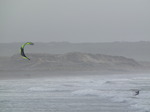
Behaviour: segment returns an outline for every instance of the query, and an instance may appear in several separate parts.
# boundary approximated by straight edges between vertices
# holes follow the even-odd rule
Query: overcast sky
[[[122,41],[150,41],[150,0],[0,0],[0,42],[22,42],[26,41],[41,42],[62,41],[77,42],[99,42]]]

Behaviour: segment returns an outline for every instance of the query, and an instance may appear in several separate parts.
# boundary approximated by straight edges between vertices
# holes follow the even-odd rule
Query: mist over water
[[[38,0],[0,0],[0,13],[1,17],[0,22],[0,100],[0,112],[150,112],[150,78],[149,74],[150,66],[150,55],[149,51],[150,45],[150,27],[149,0],[89,0]],[[20,48],[23,43],[32,41],[35,45],[31,47],[26,46],[25,53],[32,60],[28,61],[23,59],[20,55]],[[136,91],[139,91],[139,95],[134,96]]]

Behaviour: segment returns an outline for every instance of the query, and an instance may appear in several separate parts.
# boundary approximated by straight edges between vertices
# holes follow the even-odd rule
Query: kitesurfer
[[[135,92],[135,96],[139,95],[139,90],[138,90],[136,91]]]

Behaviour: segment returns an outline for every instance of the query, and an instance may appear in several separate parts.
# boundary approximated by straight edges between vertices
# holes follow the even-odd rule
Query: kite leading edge
[[[25,55],[24,51],[24,47],[27,45],[33,45],[35,44],[31,42],[27,42],[21,46],[20,51],[21,56],[25,59],[31,60]]]

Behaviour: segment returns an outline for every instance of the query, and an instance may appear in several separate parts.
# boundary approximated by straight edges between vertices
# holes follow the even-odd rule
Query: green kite
[[[31,60],[25,55],[24,51],[24,47],[27,45],[33,45],[35,44],[31,42],[27,42],[21,46],[20,51],[21,49],[20,53],[23,58],[26,59]]]

